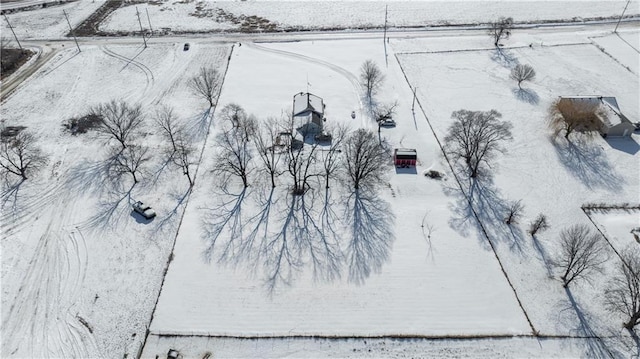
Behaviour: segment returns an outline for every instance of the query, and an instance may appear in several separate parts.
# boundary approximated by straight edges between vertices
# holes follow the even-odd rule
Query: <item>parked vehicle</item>
[[[140,201],[136,201],[132,206],[134,211],[142,216],[147,219],[151,219],[155,217],[156,216],[156,212],[149,206]]]
[[[190,45],[189,43],[185,43],[183,47],[183,51],[188,51],[190,49]]]
[[[396,122],[392,119],[383,119],[385,120],[381,120],[379,124],[380,124],[381,127],[394,127],[396,126]]]

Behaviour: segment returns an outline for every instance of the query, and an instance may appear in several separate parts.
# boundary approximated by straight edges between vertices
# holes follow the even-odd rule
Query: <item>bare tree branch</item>
[[[510,35],[513,28],[513,18],[509,17],[507,18],[501,17],[496,21],[492,22],[489,27],[488,34],[493,38],[495,47],[498,47],[500,40],[504,39],[508,39]]]
[[[177,119],[171,107],[164,105],[157,110],[154,119],[155,124],[157,125],[161,132],[161,134],[171,145],[171,155],[177,151],[177,144],[176,142],[182,131],[182,129],[177,123]]]
[[[360,82],[361,86],[363,87],[365,96],[369,103],[369,105],[373,105],[373,98],[381,86],[384,80],[384,76],[379,68],[373,60],[367,60],[361,65]]]
[[[605,115],[602,112],[603,110],[600,104],[596,102],[577,99],[565,98],[561,98],[553,102],[549,110],[548,124],[556,136],[563,131],[565,132],[564,138],[569,140],[569,136],[574,132],[579,132],[587,136],[593,137],[601,129],[601,123],[597,116]]]
[[[505,224],[510,225],[513,223],[517,223],[517,221],[521,218],[524,207],[521,200],[518,200],[513,202],[509,205],[507,215],[505,219]]]
[[[143,171],[145,163],[147,163],[150,159],[148,147],[140,145],[135,145],[131,144],[123,149],[112,148],[111,157],[113,161],[110,168],[110,172],[115,178],[127,173],[131,174],[134,184],[139,182],[138,176]]]
[[[455,121],[450,127],[445,138],[445,150],[457,160],[461,158],[465,161],[471,172],[470,177],[475,178],[479,174],[479,170],[482,163],[486,163],[494,156],[496,152],[503,152],[506,150],[501,147],[501,142],[512,139],[511,130],[512,126],[509,122],[497,120],[503,116],[495,110],[487,111],[476,111],[460,110],[452,113],[452,117]]]
[[[529,232],[531,236],[535,236],[538,232],[542,232],[550,227],[548,223],[547,218],[544,214],[540,213],[532,223],[531,221],[529,228]]]
[[[621,253],[621,261],[613,278],[609,286],[605,292],[605,305],[610,312],[625,315],[624,327],[630,331],[640,323],[640,250],[637,248],[630,247]]]
[[[211,108],[216,105],[217,97],[221,84],[221,78],[219,72],[213,68],[201,67],[198,74],[191,78],[188,84],[189,88],[192,90],[193,94],[206,100],[209,104]]]
[[[569,284],[575,280],[580,278],[588,280],[591,275],[601,269],[602,264],[606,262],[607,258],[603,241],[600,235],[589,230],[588,226],[584,224],[579,224],[567,228],[561,232],[559,257],[556,264],[563,272],[561,278],[563,281],[563,287],[567,288]]]
[[[10,173],[19,176],[25,181],[30,174],[41,168],[47,162],[47,158],[43,155],[40,149],[35,145],[36,139],[31,133],[22,131],[12,139],[7,140],[0,143],[0,168],[4,174]]]
[[[97,116],[101,121],[101,125],[97,129],[105,138],[113,138],[121,144],[122,149],[126,148],[131,136],[144,124],[144,118],[140,104],[130,105],[123,100],[118,101],[112,100],[113,101],[96,106],[91,109],[91,115]]]
[[[362,187],[374,187],[382,181],[389,167],[390,161],[390,150],[388,144],[384,141],[378,140],[373,132],[363,129],[358,129],[347,137],[344,147],[344,152],[345,158],[343,162],[347,173],[350,179],[352,184],[356,190]]]
[[[511,79],[517,81],[520,89],[522,89],[521,84],[524,81],[530,81],[534,79],[536,75],[536,73],[532,66],[527,64],[521,65],[523,64],[517,64],[512,70],[510,75]]]

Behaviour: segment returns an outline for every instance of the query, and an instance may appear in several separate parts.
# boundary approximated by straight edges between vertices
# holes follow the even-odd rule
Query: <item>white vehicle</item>
[[[383,127],[394,127],[396,126],[396,122],[392,119],[385,119],[380,121],[380,126]]]
[[[133,204],[133,210],[143,216],[144,218],[149,219],[154,218],[156,215],[155,211],[149,206],[140,201],[138,201]]]

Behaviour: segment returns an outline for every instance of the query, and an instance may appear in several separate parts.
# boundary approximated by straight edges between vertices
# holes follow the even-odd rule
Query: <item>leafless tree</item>
[[[189,80],[188,85],[194,95],[198,96],[208,101],[211,108],[216,105],[217,97],[221,84],[221,77],[217,69],[209,67],[201,67],[197,75],[196,75]]]
[[[386,141],[380,141],[374,133],[365,129],[359,129],[350,134],[347,138],[344,145],[344,165],[348,176],[355,190],[357,190],[362,187],[375,186],[383,180],[384,176],[390,165],[390,150]]]
[[[559,257],[555,264],[564,272],[561,276],[563,283],[563,287],[567,288],[569,284],[575,280],[580,278],[588,280],[593,273],[599,271],[602,265],[607,259],[604,242],[599,234],[591,231],[586,224],[578,224],[565,229],[560,233],[560,246]]]
[[[215,157],[215,172],[219,173],[224,176],[238,176],[242,181],[244,188],[249,187],[248,177],[251,171],[250,163],[253,157],[253,152],[249,145],[248,138],[244,132],[235,128],[228,128],[222,130],[217,137],[217,141],[219,145],[219,150]]]
[[[281,156],[274,143],[279,133],[279,125],[277,120],[273,118],[269,118],[265,121],[261,122],[261,124],[254,133],[253,137],[256,150],[261,161],[264,166],[262,170],[269,175],[271,182],[272,188],[276,187],[275,178],[281,174],[281,171],[279,167]]]
[[[540,213],[534,220],[534,221],[530,223],[529,232],[532,236],[534,236],[539,232],[541,232],[549,228],[549,224],[548,223],[547,218],[544,214]]]
[[[548,124],[556,136],[563,131],[565,132],[564,138],[569,140],[569,136],[574,132],[579,132],[589,136],[593,136],[598,133],[601,127],[601,123],[598,117],[605,115],[601,106],[598,102],[580,99],[560,98],[552,103],[549,112]]]
[[[382,72],[373,60],[366,60],[361,67],[360,79],[360,83],[364,90],[365,96],[371,106],[373,102],[373,98],[381,86],[381,85],[384,80],[384,76]]]
[[[624,327],[630,331],[640,323],[640,249],[630,247],[621,253],[621,260],[613,279],[605,292],[605,305],[612,313],[619,313],[625,316]]]
[[[521,200],[519,200],[511,203],[508,208],[507,215],[505,219],[505,224],[510,225],[513,223],[517,223],[517,221],[521,218],[524,207]]]
[[[380,133],[383,124],[385,120],[390,119],[395,115],[398,104],[396,100],[395,102],[386,104],[382,104],[378,106],[376,106],[373,110],[374,117],[378,125],[378,133]]]
[[[195,148],[189,141],[185,139],[184,135],[180,135],[176,138],[175,145],[175,151],[172,157],[173,163],[179,167],[187,178],[191,187],[193,186],[194,180],[192,171],[192,167],[197,164],[196,159],[196,153]]]
[[[506,150],[500,145],[505,141],[512,139],[511,131],[512,125],[508,122],[499,120],[502,116],[498,111],[494,110],[486,111],[476,111],[460,110],[452,113],[452,118],[456,119],[450,127],[445,138],[445,150],[452,155],[455,160],[463,159],[471,172],[470,177],[474,178],[478,176],[481,164],[487,162],[494,156],[496,152],[503,152]]]
[[[181,136],[182,128],[178,125],[177,120],[172,108],[166,105],[160,107],[156,112],[154,119],[155,124],[157,125],[161,132],[161,134],[171,145],[171,156],[177,151],[177,139]]]
[[[25,181],[31,173],[36,171],[46,164],[47,159],[36,145],[36,139],[30,132],[20,131],[13,139],[5,140],[0,143],[0,167],[5,174],[11,174],[19,176]]]
[[[500,40],[504,39],[508,39],[510,35],[513,28],[513,18],[509,17],[507,18],[501,17],[496,21],[492,22],[489,27],[488,34],[493,38],[495,47],[499,47]]]
[[[521,84],[524,81],[530,81],[534,79],[536,75],[536,73],[532,66],[525,64],[517,64],[512,70],[510,76],[513,80],[517,81],[520,89],[522,89]]]
[[[289,146],[287,152],[286,160],[287,170],[293,181],[292,193],[295,195],[303,195],[309,187],[310,179],[319,175],[315,165],[317,161],[316,156],[317,144],[310,145],[307,145],[306,151],[303,147],[293,146]]]
[[[130,141],[131,136],[140,129],[144,122],[144,118],[140,104],[131,105],[123,100],[112,100],[112,101],[93,107],[90,114],[99,117],[102,125],[96,128],[102,135],[108,138],[112,138],[119,142],[123,150]]]
[[[341,148],[347,136],[348,130],[346,126],[336,126],[331,132],[331,143],[327,149],[325,149],[321,152],[322,156],[323,174],[325,181],[325,189],[329,188],[330,179],[335,176],[342,166],[340,166],[341,152],[342,152]]]
[[[230,103],[221,109],[219,117],[222,121],[227,121],[231,123],[235,127],[239,127],[243,120],[247,118],[247,114],[245,110],[239,105],[234,103]]]
[[[113,148],[110,157],[112,161],[110,168],[110,174],[115,178],[117,178],[124,174],[131,174],[134,184],[140,182],[138,177],[144,169],[144,165],[150,160],[149,150],[147,146],[133,144],[129,144],[123,149]]]

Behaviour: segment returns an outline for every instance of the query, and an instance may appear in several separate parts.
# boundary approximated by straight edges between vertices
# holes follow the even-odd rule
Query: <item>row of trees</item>
[[[249,186],[252,177],[267,177],[272,187],[276,186],[278,176],[285,174],[289,176],[292,194],[301,196],[310,188],[312,178],[322,178],[326,189],[330,187],[330,179],[346,178],[355,190],[365,187],[375,187],[383,177],[390,164],[390,150],[386,141],[381,141],[373,132],[363,129],[349,131],[347,127],[337,126],[327,131],[331,134],[332,140],[328,145],[321,146],[317,143],[305,144],[296,138],[296,130],[292,119],[277,120],[272,118],[259,122],[236,104],[229,104],[220,111],[220,131],[217,137],[218,150],[215,159],[215,171],[226,180],[232,177],[237,177],[245,188]]]
[[[118,178],[125,174],[130,174],[135,184],[138,182],[146,164],[151,158],[151,150],[139,140],[146,117],[140,104],[130,104],[123,100],[112,100],[112,101],[92,107],[86,117],[95,118],[97,125],[94,129],[99,135],[107,140],[116,142],[117,146],[110,148],[108,156],[108,168],[110,177]],[[0,145],[0,168],[5,176],[9,174],[19,176],[23,181],[47,163],[47,157],[37,145],[35,136],[27,131],[21,131],[13,136],[3,136]],[[164,106],[156,111],[153,121],[161,136],[166,139],[168,145],[164,152],[171,163],[179,167],[192,187],[193,183],[194,149],[184,127],[180,125],[173,109]],[[211,109],[216,104],[221,82],[221,77],[215,68],[202,67],[196,75],[186,83],[194,95],[207,101]]]

